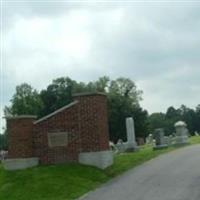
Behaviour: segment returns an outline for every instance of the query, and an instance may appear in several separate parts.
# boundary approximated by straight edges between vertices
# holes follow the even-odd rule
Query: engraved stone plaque
[[[54,147],[63,146],[67,146],[68,142],[68,136],[67,132],[49,132],[48,135],[48,143],[49,147]]]

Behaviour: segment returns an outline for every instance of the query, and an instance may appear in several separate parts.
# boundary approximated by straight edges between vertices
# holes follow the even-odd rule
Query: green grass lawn
[[[96,168],[75,164],[66,164],[53,166],[41,166],[25,170],[11,171],[5,171],[0,165],[0,200],[70,200],[74,199],[95,188],[99,185],[120,174],[127,170],[158,156],[158,155],[174,150],[174,148],[170,148],[161,150],[153,151],[151,147],[146,146],[139,151],[134,153],[127,153],[115,156],[113,165],[105,170],[100,170]],[[190,137],[191,144],[195,144],[200,143],[200,137]]]
[[[65,200],[74,199],[79,196],[96,187],[100,184],[108,180],[108,176],[101,170],[91,167],[82,166],[77,164],[64,164],[66,165],[48,166],[44,166],[36,167],[31,169],[14,171],[6,171],[1,168],[0,171],[0,199],[3,200]]]
[[[200,142],[200,136],[196,137],[198,136],[192,136],[194,137],[190,137],[190,143],[193,144],[199,144]]]

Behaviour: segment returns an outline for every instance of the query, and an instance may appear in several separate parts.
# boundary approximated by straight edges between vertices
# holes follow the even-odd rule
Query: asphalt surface
[[[160,156],[138,167],[127,172],[123,175],[116,178],[94,191],[89,193],[84,197],[80,198],[83,200],[200,200],[200,145],[195,145],[179,149],[166,154]]]

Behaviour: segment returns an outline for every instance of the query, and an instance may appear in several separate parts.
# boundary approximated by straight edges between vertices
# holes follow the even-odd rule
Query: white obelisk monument
[[[128,117],[127,119],[126,117],[126,126],[127,136],[127,140],[126,144],[127,150],[133,150],[137,148],[137,145],[135,137],[135,132],[134,121],[132,117]]]

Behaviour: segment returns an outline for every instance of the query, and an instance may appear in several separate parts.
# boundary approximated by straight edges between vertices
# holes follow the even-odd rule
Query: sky
[[[30,84],[39,91],[47,86],[54,79],[63,76],[68,76],[73,79],[86,82],[97,79],[102,76],[106,75],[113,79],[123,76],[129,78],[135,82],[138,88],[143,91],[143,100],[140,105],[149,112],[165,112],[169,106],[179,107],[183,104],[194,109],[200,102],[200,2],[196,1],[127,1],[60,1],[37,1],[25,0],[21,1],[1,0],[1,71],[0,75],[1,81],[0,118],[0,127],[5,126],[5,122],[2,118],[4,105],[9,105],[9,101],[14,94],[16,85],[26,82]]]

